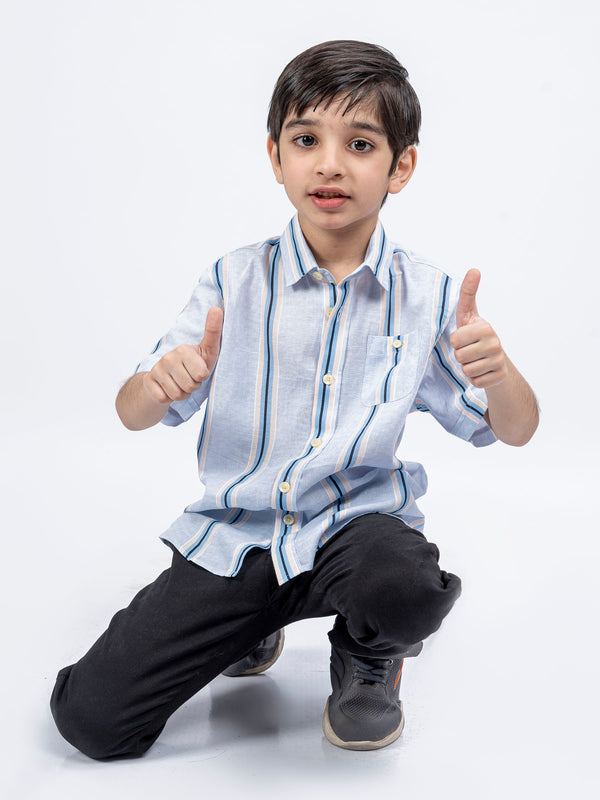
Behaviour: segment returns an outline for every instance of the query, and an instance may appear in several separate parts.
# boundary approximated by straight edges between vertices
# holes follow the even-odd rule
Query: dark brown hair
[[[420,105],[414,90],[408,81],[408,72],[388,50],[377,45],[353,40],[334,40],[313,46],[296,57],[285,67],[275,86],[270,104],[267,125],[272,140],[278,145],[283,124],[289,114],[301,115],[310,105],[315,109],[323,103],[326,110],[335,100],[345,105],[344,114],[360,104],[373,108],[386,132],[393,155],[392,171],[406,146],[418,143],[418,135],[421,119]]]

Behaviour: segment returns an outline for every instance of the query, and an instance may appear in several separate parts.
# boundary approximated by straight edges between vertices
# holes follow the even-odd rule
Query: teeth
[[[317,195],[321,198],[326,199],[330,199],[343,196],[338,193],[318,192]]]

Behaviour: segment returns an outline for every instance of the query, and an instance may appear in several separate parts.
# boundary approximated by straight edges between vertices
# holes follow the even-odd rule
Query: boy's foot
[[[332,645],[331,670],[332,693],[327,702],[323,717],[323,731],[329,741],[339,747],[355,750],[367,750],[381,748],[395,741],[400,735],[404,726],[402,703],[399,699],[399,689],[403,658],[359,658]]]
[[[274,664],[279,657],[282,651],[284,643],[284,628],[272,634],[258,643],[256,647],[242,659],[229,666],[222,674],[231,677],[237,677],[258,674],[265,671]]]

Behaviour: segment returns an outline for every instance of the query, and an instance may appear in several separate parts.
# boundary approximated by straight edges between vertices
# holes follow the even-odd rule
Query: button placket
[[[345,304],[349,300],[350,290],[348,286],[338,287],[321,273],[313,272],[312,275],[323,284],[323,289],[326,293],[322,300],[323,304],[322,308],[326,316],[323,326],[323,335],[322,350],[319,356],[320,370],[328,370],[315,375],[316,380],[322,387],[315,392],[316,401],[323,404],[322,420],[326,419],[328,414],[337,414],[338,399],[334,384],[340,377],[329,370],[341,368],[340,352],[343,354],[348,335],[346,328],[343,337],[337,340],[334,348],[326,350],[327,342],[332,340],[333,330],[343,321],[342,310]],[[319,457],[319,451],[326,441],[322,438],[323,428],[321,424],[319,428],[314,430],[312,439],[308,439],[310,448],[304,454],[288,464],[283,474],[290,476],[290,482],[284,481],[277,485],[279,496],[273,498],[279,508],[288,515],[293,516],[287,509],[294,506],[296,492],[302,492],[302,478],[304,468],[314,459]],[[290,492],[293,492],[287,497],[283,497]],[[282,517],[282,522],[289,527]],[[296,523],[295,514],[292,518]],[[293,491],[290,483],[294,484]],[[332,403],[336,404],[331,408]]]

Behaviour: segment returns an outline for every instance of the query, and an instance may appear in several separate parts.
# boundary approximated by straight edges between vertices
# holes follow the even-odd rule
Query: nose
[[[324,177],[328,179],[337,178],[343,175],[345,170],[344,165],[343,154],[338,146],[331,144],[323,144],[319,147],[318,156],[316,163],[316,172]]]

